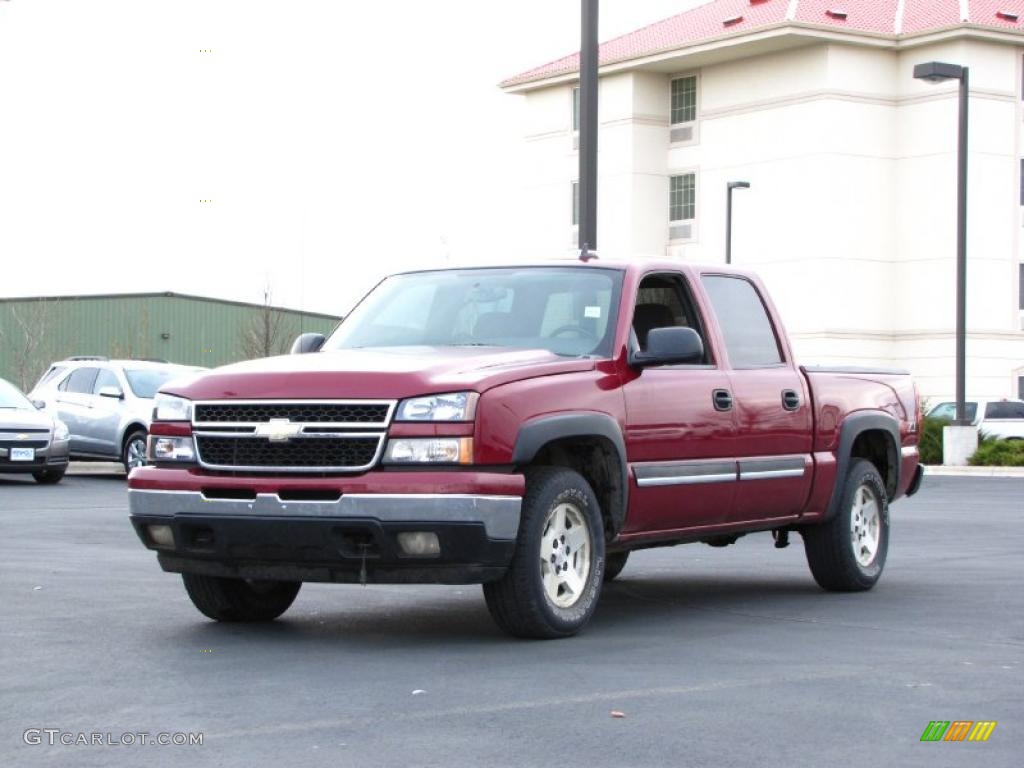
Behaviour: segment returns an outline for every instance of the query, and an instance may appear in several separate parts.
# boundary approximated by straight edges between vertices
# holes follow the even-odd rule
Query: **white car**
[[[966,416],[982,433],[991,437],[1012,440],[1024,439],[1024,401],[1007,399],[977,399],[965,401]],[[956,414],[956,402],[946,401],[935,406],[926,414],[932,418],[953,421]]]
[[[73,459],[120,460],[129,472],[146,461],[146,442],[153,409],[153,398],[157,390],[170,380],[189,376],[205,369],[154,361],[132,360],[111,360],[100,357],[74,357],[53,363],[29,395],[30,399],[45,402],[45,408],[65,423],[70,431],[70,454]]]

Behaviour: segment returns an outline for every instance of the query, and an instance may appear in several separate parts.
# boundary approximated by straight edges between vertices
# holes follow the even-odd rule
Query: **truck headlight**
[[[192,402],[180,397],[158,393],[154,398],[153,421],[190,421],[192,416]]]
[[[54,441],[63,441],[69,439],[69,427],[62,421],[58,419],[55,422],[53,438]]]
[[[469,437],[443,437],[439,438],[398,438],[389,440],[383,462],[394,464],[471,464],[473,459],[473,439]]]
[[[154,462],[193,462],[195,458],[194,442],[192,437],[175,437],[150,435],[149,440],[148,458]]]
[[[478,397],[477,393],[469,392],[460,392],[427,396],[404,400],[398,406],[396,420],[401,421],[436,422],[449,422],[472,421],[475,414],[475,408]]]

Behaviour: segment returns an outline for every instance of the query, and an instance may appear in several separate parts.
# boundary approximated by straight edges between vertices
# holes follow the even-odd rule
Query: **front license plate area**
[[[12,462],[17,461],[33,461],[35,458],[35,449],[29,448],[11,448],[10,450],[9,457]]]

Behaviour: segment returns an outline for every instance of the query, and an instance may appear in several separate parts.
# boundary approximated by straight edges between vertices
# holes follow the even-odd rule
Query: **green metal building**
[[[240,360],[285,353],[297,335],[304,332],[330,333],[341,318],[271,306],[228,301],[170,292],[107,295],[0,299],[0,376],[27,390],[31,388],[52,361],[75,355],[98,355],[113,358],[149,358],[184,364],[212,367]]]

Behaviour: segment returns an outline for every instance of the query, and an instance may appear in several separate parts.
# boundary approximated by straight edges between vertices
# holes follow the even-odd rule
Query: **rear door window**
[[[986,404],[985,419],[1024,419],[1024,403],[1004,402],[994,402]]]
[[[753,284],[742,277],[717,275],[707,275],[702,281],[717,316],[731,364],[733,368],[753,368],[777,366],[783,363],[780,345],[766,307]]]
[[[91,394],[93,390],[93,386],[98,373],[98,369],[93,367],[85,367],[74,370],[66,381],[65,391],[70,393]]]

